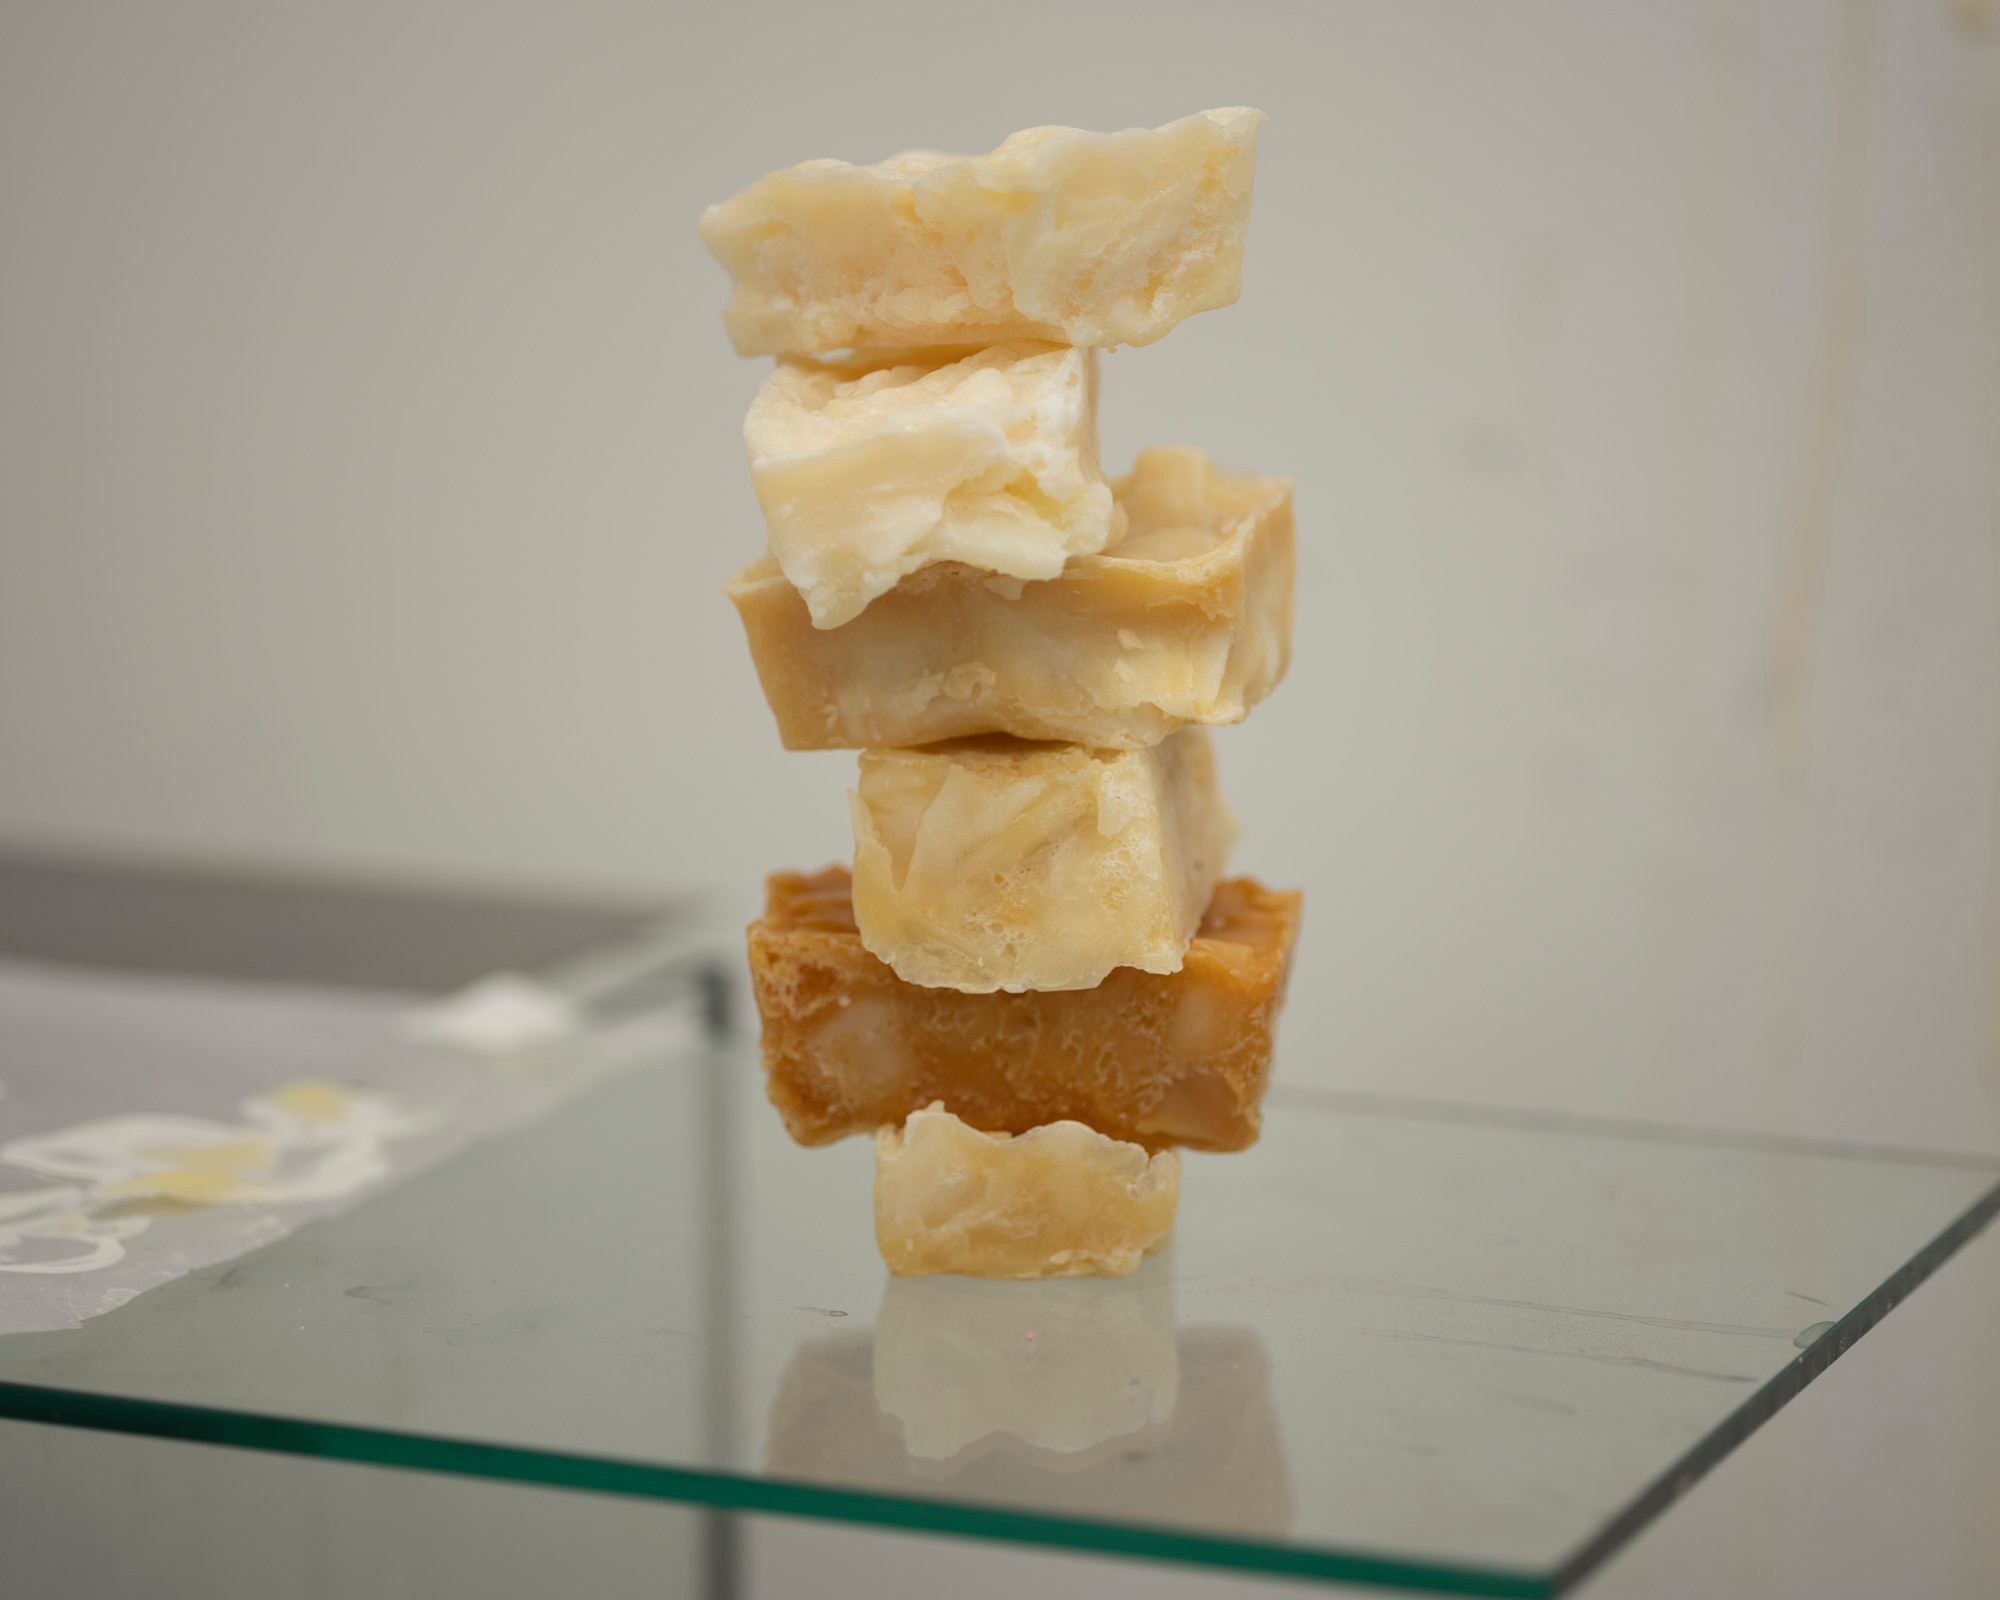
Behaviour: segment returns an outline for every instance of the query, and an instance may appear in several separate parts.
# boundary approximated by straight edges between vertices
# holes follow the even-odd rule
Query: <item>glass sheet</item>
[[[887,1279],[872,1246],[868,1144],[797,1149],[762,1102],[754,1048],[743,1044],[642,1060],[582,1099],[237,1261],[195,1272],[71,1331],[0,1337],[0,1414],[421,1468],[1409,1587],[1492,1594],[1555,1594],[1592,1568],[1838,1354],[2000,1207],[2000,1163],[1378,1102],[1279,1088],[1261,1145],[1240,1156],[1188,1156],[1175,1242],[1130,1279],[1041,1285]]]

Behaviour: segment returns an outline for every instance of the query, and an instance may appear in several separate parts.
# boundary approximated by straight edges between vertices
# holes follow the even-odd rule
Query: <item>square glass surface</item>
[[[1245,1154],[1187,1156],[1174,1243],[1128,1279],[1029,1284],[887,1277],[872,1244],[868,1142],[798,1149],[763,1102],[755,1046],[737,1042],[636,1056],[622,1075],[548,1115],[238,1260],[195,1272],[69,1331],[0,1336],[0,1415],[498,1478],[1422,1589],[1513,1595],[1555,1594],[1580,1579],[1836,1357],[2000,1208],[2000,1162],[1273,1090],[1263,1142]]]

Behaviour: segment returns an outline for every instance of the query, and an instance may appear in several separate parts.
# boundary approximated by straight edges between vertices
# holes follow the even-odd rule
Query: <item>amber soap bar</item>
[[[765,516],[771,552],[820,629],[844,624],[908,573],[946,559],[1018,579],[1053,579],[1072,555],[1093,554],[1123,535],[1126,522],[1098,465],[1095,417],[1098,361],[1096,351],[1029,342],[925,357],[921,351],[833,362],[794,358],[780,361],[752,405],[744,428],[754,488]]]
[[[853,916],[848,871],[831,868],[815,876],[776,874],[768,879],[766,914],[748,929],[748,950],[770,1098],[796,1140],[814,1146],[897,1122],[936,1101],[981,1130],[1017,1132],[1060,1120],[1077,1120],[1113,1138],[1156,1148],[1242,1149],[1255,1142],[1302,897],[1239,878],[1219,885],[1177,973],[1156,974],[1120,967],[1090,990],[977,994],[908,984],[863,947]]]
[[[1007,1279],[1125,1276],[1169,1238],[1179,1197],[1180,1167],[1177,1150],[1150,1153],[1136,1144],[1114,1140],[1074,1121],[1057,1122],[1017,1135],[981,1132],[934,1103],[912,1114],[902,1127],[884,1127],[876,1133],[875,1225],[878,1247],[892,1276],[948,1274]]]
[[[914,749],[869,750],[860,756],[858,788],[850,794],[854,834],[853,909],[862,944],[908,982],[972,992],[1087,989],[1118,967],[1175,973],[1218,882],[1237,829],[1217,787],[1210,735],[1194,726],[1144,750],[1117,751],[987,736]]]
[[[824,158],[772,173],[703,213],[700,237],[734,284],[723,322],[738,352],[744,356],[1035,339],[1080,346],[1145,345],[1161,337],[1188,315],[1234,303],[1240,292],[1242,253],[1251,204],[1259,110],[1230,108],[1198,113],[1153,130],[1094,133],[1060,126],[1022,130],[985,157],[910,151],[866,167]]]
[[[949,561],[927,566],[885,591],[843,627],[816,628],[806,601],[771,556],[737,573],[726,588],[743,621],[759,677],[787,749],[913,746],[986,732],[1128,750],[1154,744],[1184,724],[1234,724],[1277,685],[1289,663],[1295,542],[1288,480],[1224,473],[1198,449],[1166,448],[1141,451],[1132,474],[1111,486],[1128,524],[1123,538],[1101,554],[1073,557],[1053,580],[1024,582]]]

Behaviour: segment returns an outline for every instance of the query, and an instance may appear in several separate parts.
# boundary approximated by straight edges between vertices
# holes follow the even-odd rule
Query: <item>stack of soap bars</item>
[[[814,160],[763,178],[702,217],[702,238],[734,281],[724,323],[740,355],[778,357],[744,428],[770,550],[727,586],[787,749],[859,748],[852,870],[775,874],[748,943],[770,1098],[801,1144],[876,1135],[875,1233],[890,1271],[1026,1278],[1127,1272],[1168,1238],[1179,1195],[1179,1147],[1232,1152],[1254,1143],[1302,897],[1222,875],[1237,828],[1219,793],[1208,727],[1238,722],[1282,677],[1289,655],[1294,555],[1289,482],[1222,472],[1193,448],[1143,450],[1128,478],[1108,483],[1097,461],[1098,350],[1151,344],[1187,316],[1237,299],[1261,112],[1230,108],[1109,136],[1050,126],[1018,133],[984,158],[911,151],[870,167]]]

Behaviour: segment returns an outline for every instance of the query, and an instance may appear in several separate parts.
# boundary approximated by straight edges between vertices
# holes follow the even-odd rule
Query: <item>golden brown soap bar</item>
[[[769,1095],[796,1140],[813,1146],[899,1122],[936,1100],[976,1129],[1017,1133],[1060,1120],[1077,1120],[1105,1135],[1145,1146],[1237,1150],[1254,1143],[1303,896],[1240,878],[1220,884],[1178,972],[1160,975],[1122,967],[1089,990],[973,994],[907,984],[862,946],[852,914],[849,873],[837,866],[814,876],[783,873],[768,878],[766,915],[748,929],[748,947]]]
[[[916,570],[837,628],[815,628],[805,600],[770,555],[737,573],[726,590],[742,618],[764,692],[788,749],[912,746],[989,732],[1124,750],[1152,745],[1185,724],[1225,725],[1240,721],[1282,678],[1290,655],[1294,555],[1291,490],[1288,480],[1223,473],[1199,449],[1165,448],[1141,451],[1132,474],[1111,486],[1128,524],[1123,538],[1100,554],[1073,557],[1054,579],[1023,582],[948,560]]]

